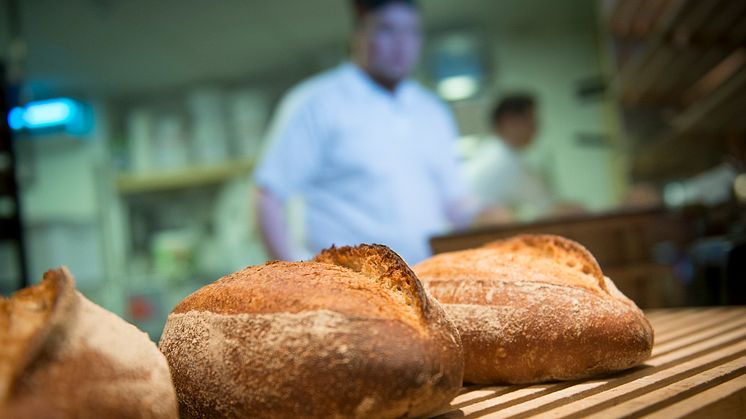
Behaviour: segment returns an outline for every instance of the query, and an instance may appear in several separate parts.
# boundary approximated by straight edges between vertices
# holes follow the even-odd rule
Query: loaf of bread
[[[177,418],[177,403],[166,360],[146,334],[127,322],[91,302],[75,290],[73,278],[65,268],[47,271],[41,284],[19,291],[10,298],[0,297],[0,418],[60,418]]]
[[[182,418],[217,417],[391,418],[424,415],[448,403],[459,391],[463,375],[463,354],[458,332],[439,304],[425,293],[419,281],[399,256],[384,246],[362,245],[325,250],[310,262],[274,262],[246,268],[200,289],[178,304],[168,318],[159,346],[170,363]]]
[[[442,303],[459,330],[464,345],[465,361],[465,381],[473,383],[532,383],[555,380],[572,380],[629,368],[642,362],[650,356],[653,342],[653,330],[641,310],[618,290],[609,278],[605,277],[594,257],[580,244],[561,237],[548,235],[525,235],[488,244],[480,248],[441,254],[420,263],[413,268],[427,289]]]

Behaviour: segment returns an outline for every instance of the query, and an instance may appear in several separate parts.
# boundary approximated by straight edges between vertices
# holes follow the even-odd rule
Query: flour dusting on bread
[[[525,383],[575,379],[631,367],[649,357],[653,342],[653,330],[643,313],[604,276],[592,255],[579,244],[561,237],[546,235],[531,236],[525,235],[488,244],[475,249],[439,254],[415,266],[414,270],[430,292],[442,303],[459,330],[465,349],[465,380],[477,383]]]

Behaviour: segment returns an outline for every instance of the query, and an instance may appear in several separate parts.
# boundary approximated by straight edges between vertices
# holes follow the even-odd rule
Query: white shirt
[[[540,175],[527,164],[520,152],[513,149],[502,140],[494,137],[483,139],[466,157],[465,170],[467,181],[482,204],[488,206],[499,205],[511,208],[518,219],[525,221],[530,220],[547,213],[551,208],[553,201],[552,194]]]
[[[378,243],[388,245],[411,264],[430,256],[428,238],[449,228],[446,207],[461,199],[465,191],[452,145],[457,135],[455,124],[446,106],[414,81],[402,81],[393,94],[379,86],[354,64],[346,63],[308,80],[292,90],[283,101],[270,130],[267,148],[255,173],[255,182],[284,200],[300,193],[305,205],[305,246],[312,253],[333,245],[354,245],[362,243]]]

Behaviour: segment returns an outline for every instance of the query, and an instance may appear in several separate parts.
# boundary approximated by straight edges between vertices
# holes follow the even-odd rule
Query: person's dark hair
[[[490,121],[492,125],[498,124],[503,117],[510,115],[524,115],[531,110],[535,108],[536,102],[532,95],[525,93],[518,93],[505,96],[500,99],[495,106],[490,116]]]
[[[417,0],[352,0],[353,11],[355,23],[356,25],[363,20],[366,15],[372,12],[374,12],[392,3],[400,3],[417,8]]]

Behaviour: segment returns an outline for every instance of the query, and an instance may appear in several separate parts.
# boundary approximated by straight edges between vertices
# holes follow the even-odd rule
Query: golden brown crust
[[[314,261],[301,263],[276,262],[240,271],[194,293],[169,316],[160,345],[170,364],[183,417],[395,417],[423,415],[447,403],[457,392],[462,381],[463,361],[458,333],[438,303],[430,299],[415,276],[397,255],[383,246],[334,247],[319,254]]]
[[[517,256],[527,257],[535,260],[546,260],[563,265],[576,271],[579,277],[590,277],[595,279],[598,287],[606,291],[604,277],[601,268],[595,258],[585,247],[574,241],[555,235],[532,235],[526,234],[492,242],[484,245],[483,247],[497,250],[503,253],[512,253]],[[573,278],[568,277],[564,279],[569,284],[573,284]]]
[[[419,313],[407,307],[395,304],[395,297],[386,289],[374,286],[375,281],[370,278],[342,267],[319,262],[270,262],[264,265],[249,267],[220,279],[214,283],[206,286],[189,296],[175,307],[174,313],[182,313],[197,310],[223,314],[293,312],[327,309],[351,315],[375,318],[403,319],[416,328],[420,328]]]
[[[7,418],[42,417],[59,418],[175,418],[177,414],[175,394],[165,359],[145,334],[126,322],[92,303],[75,290],[73,278],[65,268],[47,271],[41,284],[19,292],[5,303],[5,308],[14,307],[4,323],[13,329],[13,323],[28,318],[28,307],[34,307],[45,314],[35,316],[33,342],[18,335],[6,333],[5,337],[19,344],[28,361],[19,369],[8,390],[8,397],[4,403],[0,402],[0,417]]]
[[[438,255],[416,266],[415,271],[432,294],[442,303],[460,331],[465,351],[465,381],[477,383],[527,383],[554,380],[568,380],[628,368],[641,362],[649,356],[653,340],[653,330],[640,310],[617,290],[601,272],[595,259],[581,245],[560,237],[546,236],[522,236],[490,244],[481,248]]]
[[[361,274],[382,285],[393,296],[404,305],[411,307],[419,314],[425,313],[428,309],[427,305],[428,301],[424,290],[420,282],[410,268],[397,254],[387,247],[382,245],[364,245],[360,246],[347,246],[339,248],[334,246],[321,252],[315,257],[314,261],[336,265],[349,269],[354,272]]]
[[[45,279],[39,286],[23,289],[14,294],[12,298],[5,298],[0,295],[0,405],[8,401],[17,380],[28,365],[36,355],[50,328],[48,321],[56,307],[64,288],[69,286],[62,275],[56,275],[51,271],[45,274]]]

